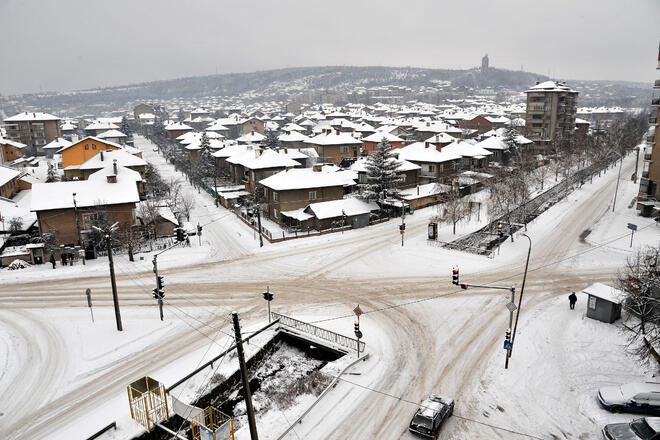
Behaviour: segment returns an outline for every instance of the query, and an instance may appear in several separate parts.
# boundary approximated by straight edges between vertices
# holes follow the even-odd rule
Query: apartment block
[[[573,90],[563,82],[545,81],[547,82],[539,83],[527,90],[526,125],[529,133],[528,137],[542,149],[560,136],[571,136],[575,127],[575,117],[577,109],[578,92]]]
[[[45,154],[43,147],[55,139],[61,137],[60,118],[50,114],[38,112],[23,112],[4,120],[5,127],[8,139],[27,145],[30,154]]]

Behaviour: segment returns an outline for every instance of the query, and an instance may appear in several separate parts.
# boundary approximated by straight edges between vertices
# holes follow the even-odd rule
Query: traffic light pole
[[[521,307],[522,299],[524,291],[529,262],[531,251],[532,245],[531,238],[525,234],[520,234],[525,237],[529,240],[529,245],[524,274],[520,293],[518,303],[518,305],[516,313],[516,317],[511,341],[511,349],[509,352],[509,357],[511,357],[513,344],[515,341],[516,332],[517,328],[519,315]]]
[[[119,305],[117,289],[114,268],[111,240],[109,231],[105,236],[106,240],[106,245],[108,252],[109,268],[110,274],[114,308],[117,328],[118,331],[123,331]]]
[[[155,275],[156,287],[155,291],[158,292],[157,297],[159,309],[160,320],[163,321],[164,319],[163,304],[163,300],[162,296],[160,292],[160,286],[158,270],[157,261],[157,257],[161,254],[177,246],[183,242],[177,242],[172,245],[158,253],[154,254],[152,262],[153,262],[153,271]]]

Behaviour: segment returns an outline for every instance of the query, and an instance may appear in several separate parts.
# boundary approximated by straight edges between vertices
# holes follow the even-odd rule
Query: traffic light
[[[354,330],[356,333],[360,331],[359,326],[359,322],[355,322],[354,325]]]
[[[158,289],[159,288],[155,288],[152,290],[154,299],[162,299],[165,295],[163,291]]]
[[[176,230],[176,242],[181,242],[185,241],[184,232],[183,228],[179,227]]]
[[[510,342],[511,340],[511,330],[509,329],[507,329],[505,333],[505,340],[506,342]]]
[[[198,224],[197,227],[197,233],[200,237],[202,234],[202,226]]]
[[[503,237],[504,235],[502,229],[502,224],[500,224],[502,223],[498,224],[498,235],[499,237]]]
[[[272,301],[274,298],[274,294],[271,292],[268,291],[263,293],[263,298],[268,301]]]
[[[468,284],[466,283],[461,283],[460,285],[461,289],[467,290],[466,289],[468,288]]]
[[[458,285],[459,283],[459,270],[458,268],[454,268],[452,271],[452,282],[454,285]]]
[[[403,223],[399,225],[400,232],[401,231],[405,231],[406,227],[405,223]]]
[[[158,290],[162,290],[164,286],[163,277],[161,276],[157,276],[156,282],[157,280],[157,286]]]

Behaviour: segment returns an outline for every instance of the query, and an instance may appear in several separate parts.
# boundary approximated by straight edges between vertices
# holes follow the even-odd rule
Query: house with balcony
[[[654,216],[660,214],[660,150],[656,147],[660,141],[660,131],[659,127],[660,113],[660,80],[654,81],[653,96],[651,103],[651,113],[649,119],[650,128],[647,134],[646,143],[643,154],[643,165],[637,202],[637,208],[642,216]],[[657,69],[660,70],[660,48]]]
[[[349,134],[327,128],[319,134],[309,139],[306,144],[315,148],[322,161],[333,163],[337,165],[345,158],[357,158],[361,152],[362,141],[355,138]]]
[[[39,112],[22,112],[4,120],[7,139],[27,145],[29,150],[28,154],[43,154],[43,146],[49,143],[56,138],[62,136],[60,125],[60,118],[51,114]]]
[[[226,160],[229,165],[231,178],[234,183],[239,184],[245,184],[245,191],[252,192],[260,181],[283,170],[291,168],[302,167],[301,163],[285,155],[270,149],[264,150],[260,148],[249,148],[242,153],[232,156]]]

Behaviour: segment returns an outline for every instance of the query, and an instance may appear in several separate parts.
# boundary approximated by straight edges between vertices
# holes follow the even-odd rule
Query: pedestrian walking
[[[67,257],[66,253],[63,252],[61,255],[61,257],[62,265],[65,266],[67,265]]]
[[[72,253],[70,253],[69,256],[69,260],[70,266],[73,266],[73,258],[74,258]]]
[[[55,269],[56,269],[56,262],[55,258],[53,254],[51,254],[50,257],[50,263],[52,264],[52,268]]]
[[[570,296],[569,294],[568,300],[569,299],[570,308],[572,311],[575,307],[575,303],[577,302],[577,297],[575,294],[575,292],[572,292]]]

